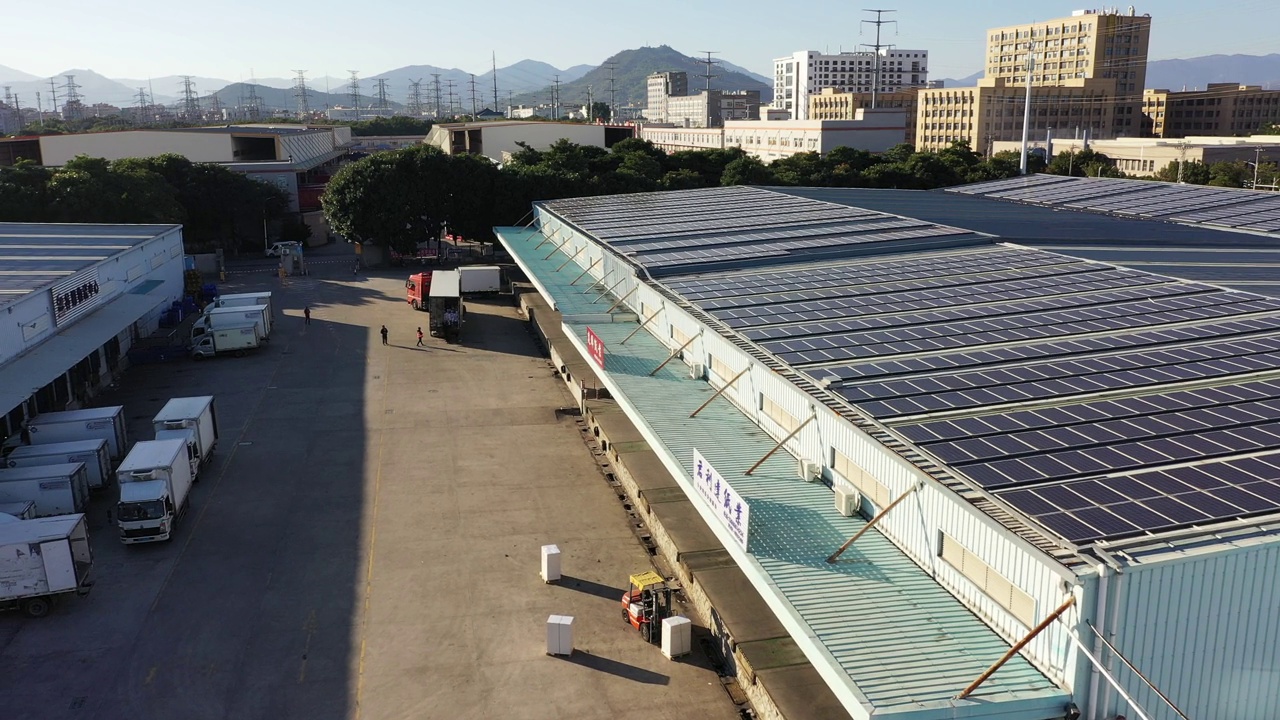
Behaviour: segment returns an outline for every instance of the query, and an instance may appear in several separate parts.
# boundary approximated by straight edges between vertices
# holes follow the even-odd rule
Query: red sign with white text
[[[587,330],[587,348],[590,356],[602,370],[605,368],[605,346],[602,340],[588,327]]]

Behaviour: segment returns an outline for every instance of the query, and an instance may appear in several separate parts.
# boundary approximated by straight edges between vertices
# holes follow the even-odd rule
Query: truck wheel
[[[244,350],[239,350],[235,352],[235,357],[244,357],[246,353],[245,352]]]
[[[416,301],[412,301],[412,306],[413,310],[418,311],[420,310],[420,306],[418,301],[414,300]]]
[[[32,618],[41,618],[49,614],[52,605],[46,597],[29,598],[23,605],[23,610],[26,615]]]

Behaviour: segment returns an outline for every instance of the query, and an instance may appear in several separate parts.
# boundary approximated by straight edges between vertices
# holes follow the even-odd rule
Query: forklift
[[[663,620],[672,615],[672,588],[668,586],[663,577],[652,571],[647,571],[643,573],[630,576],[630,590],[624,593],[621,599],[622,613],[625,620],[638,630],[647,642],[653,643],[661,641],[661,625]]]

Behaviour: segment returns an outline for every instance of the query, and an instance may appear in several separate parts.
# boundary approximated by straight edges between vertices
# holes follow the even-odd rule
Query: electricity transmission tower
[[[306,70],[295,70],[296,76],[295,80],[294,95],[297,105],[297,110],[298,114],[301,119],[307,119],[310,114],[310,92],[306,85],[305,76]]]
[[[55,116],[58,116],[60,112],[58,105],[56,78],[51,78],[49,79],[51,95],[52,111]]]
[[[876,41],[874,45],[869,45],[874,51],[873,83],[871,98],[871,108],[875,109],[878,105],[878,96],[881,84],[882,62],[881,50],[890,46],[881,44],[881,27],[886,24],[898,25],[896,20],[882,20],[883,14],[896,12],[896,10],[874,9],[867,9],[863,11],[876,14],[876,20],[862,20],[862,24],[873,24],[876,28]]]
[[[262,102],[256,91],[256,78],[252,78],[248,87],[247,108],[247,113],[250,120],[255,122],[261,119],[262,109]]]
[[[349,70],[350,76],[350,81],[348,85],[348,93],[350,101],[355,113],[354,118],[357,123],[360,119],[360,88],[359,84],[358,71]]]
[[[423,113],[423,108],[421,88],[422,80],[418,79],[410,82],[407,111],[410,115],[416,118],[420,118]]]
[[[138,112],[135,124],[143,124],[149,121],[145,119],[150,113],[150,105],[145,87],[138,87],[138,92],[135,96],[138,106]]]
[[[707,114],[705,120],[705,127],[712,127],[714,124],[715,107],[711,101],[710,96],[711,85],[714,78],[719,76],[712,71],[718,62],[712,59],[712,55],[718,53],[718,51],[699,51],[706,54],[706,59],[697,61],[701,64],[705,66],[705,71],[698,76],[705,79],[704,91],[706,95],[706,110]]]
[[[469,82],[472,111],[471,118],[473,121],[477,119],[478,112],[477,101],[476,82],[474,74],[470,74],[470,78]]]
[[[616,61],[611,61],[606,64],[609,70],[609,94],[610,98],[609,105],[609,122],[615,122],[616,114],[615,101],[616,97],[615,82],[615,77]]]
[[[196,120],[200,118],[201,113],[198,96],[192,76],[181,76],[182,82],[182,95],[183,99],[182,110],[182,114],[185,119],[189,121]]]
[[[496,71],[496,53],[492,53],[492,74],[493,96],[494,111],[498,112],[498,87]]]
[[[441,74],[432,72],[434,93],[434,119],[439,120],[442,116],[442,103],[441,84],[440,80]]]
[[[561,116],[560,109],[560,86],[561,82],[558,75],[555,75],[553,83],[552,106],[553,118],[558,120]]]
[[[377,86],[377,108],[379,112],[379,116],[385,116],[389,114],[390,106],[386,88],[386,79],[380,78],[376,80]]]

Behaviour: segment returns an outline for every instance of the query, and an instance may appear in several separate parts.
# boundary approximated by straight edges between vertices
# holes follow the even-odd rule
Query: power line
[[[434,119],[438,120],[442,117],[441,100],[441,90],[440,73],[432,73],[434,93]]]
[[[876,25],[876,41],[874,45],[868,46],[874,49],[875,57],[873,77],[874,81],[871,96],[871,108],[876,109],[881,81],[881,49],[889,46],[880,44],[881,25],[894,24],[896,29],[897,20],[882,20],[882,14],[896,12],[896,10],[872,9],[864,9],[864,12],[876,13],[876,20],[861,20],[864,25],[868,23]]]
[[[422,80],[418,79],[410,82],[410,87],[407,110],[410,115],[416,118],[420,118],[423,113],[423,107],[421,89]]]
[[[610,61],[606,64],[609,70],[609,91],[610,95],[609,112],[609,122],[616,122],[616,116],[615,101],[616,97],[615,82],[615,75],[616,61]]]
[[[360,88],[358,75],[358,71],[354,70],[349,70],[350,78],[348,85],[348,96],[354,111],[354,120],[359,123],[360,117]]]
[[[192,76],[180,76],[182,81],[182,92],[183,98],[182,113],[183,117],[189,121],[200,119],[201,113],[198,96]]]
[[[707,55],[706,60],[698,60],[699,63],[705,66],[705,72],[696,76],[705,78],[704,90],[711,90],[711,80],[720,76],[717,74],[713,74],[712,70],[719,62],[712,59],[712,54],[718,54],[720,51],[698,51]]]
[[[469,83],[472,108],[472,112],[471,117],[472,121],[476,121],[478,114],[476,84],[475,75],[471,73]]]
[[[387,94],[386,83],[386,78],[380,78],[376,80],[377,88],[377,108],[380,115],[389,114],[390,106],[389,99]]]
[[[56,117],[59,113],[57,93],[56,78],[50,78],[49,81],[51,93],[52,112]]]
[[[561,83],[558,73],[554,78],[553,82],[552,101],[552,111],[553,119],[559,120],[560,116],[560,85]]]
[[[493,99],[494,105],[493,109],[496,113],[498,110],[498,87],[496,71],[496,51],[492,55],[492,70],[493,92]]]

